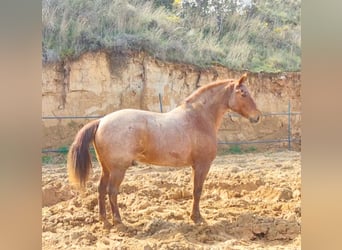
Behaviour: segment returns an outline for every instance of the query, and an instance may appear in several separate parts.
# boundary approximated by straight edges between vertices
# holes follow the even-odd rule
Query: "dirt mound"
[[[200,204],[202,214],[206,222],[196,226],[189,218],[192,204],[192,191],[191,168],[170,168],[142,165],[133,167],[128,170],[120,189],[119,204],[124,225],[104,229],[98,218],[97,191],[97,184],[100,174],[99,166],[95,164],[94,170],[84,192],[77,191],[69,186],[65,166],[43,166],[43,182],[42,235],[43,249],[207,249],[300,249],[301,213],[300,205],[301,191],[300,153],[296,152],[271,153],[220,156],[215,160],[206,180]],[[107,200],[107,213],[110,217],[110,208]]]

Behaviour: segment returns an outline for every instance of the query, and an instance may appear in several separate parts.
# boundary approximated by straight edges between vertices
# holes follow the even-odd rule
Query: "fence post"
[[[163,113],[162,100],[160,92],[159,94],[159,98],[160,108],[160,112]]]
[[[291,150],[291,104],[289,99],[288,106],[288,150]]]

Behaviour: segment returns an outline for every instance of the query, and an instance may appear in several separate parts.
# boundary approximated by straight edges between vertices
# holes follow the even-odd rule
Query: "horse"
[[[122,224],[117,199],[120,185],[123,181],[126,170],[131,166],[139,162],[162,166],[182,167],[187,166],[192,166],[193,193],[191,219],[196,224],[204,221],[200,211],[199,204],[204,182],[217,152],[217,134],[224,115],[229,109],[248,119],[252,123],[258,123],[261,113],[257,108],[255,103],[244,83],[247,79],[247,74],[243,74],[239,79],[226,79],[210,83],[200,87],[187,97],[180,105],[168,112],[160,113],[135,109],[123,109],[110,113],[99,119],[90,122],[81,128],[76,135],[74,140],[69,149],[67,161],[69,180],[81,188],[85,187],[91,167],[91,157],[89,151],[89,144],[93,143],[97,159],[101,166],[102,171],[98,187],[98,196],[99,218],[106,226],[112,226],[106,217],[105,198],[108,194],[113,220],[113,225]]]

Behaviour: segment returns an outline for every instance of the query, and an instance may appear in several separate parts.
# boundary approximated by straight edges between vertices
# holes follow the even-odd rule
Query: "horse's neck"
[[[190,97],[186,100],[185,105],[190,108],[190,112],[194,112],[204,120],[212,124],[217,132],[221,124],[224,115],[228,109],[228,102],[229,96],[231,92],[231,88],[224,88],[228,85],[221,84],[214,87],[216,89],[211,89],[209,88],[205,91],[199,95]]]

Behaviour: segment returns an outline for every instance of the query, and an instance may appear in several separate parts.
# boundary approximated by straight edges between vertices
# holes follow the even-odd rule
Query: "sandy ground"
[[[202,215],[207,222],[196,226],[189,218],[192,204],[192,193],[191,168],[170,168],[145,165],[133,166],[127,172],[120,190],[119,203],[123,224],[106,230],[98,219],[97,185],[101,169],[96,162],[85,192],[81,192],[69,187],[65,165],[50,165],[42,167],[42,249],[212,249],[301,249],[301,165],[299,152],[269,152],[238,155],[218,156],[212,166],[205,183],[200,205]],[[111,216],[109,205],[107,198],[107,214]]]

